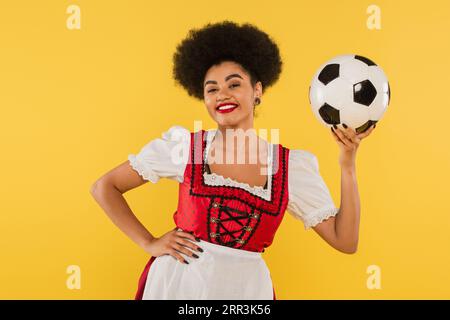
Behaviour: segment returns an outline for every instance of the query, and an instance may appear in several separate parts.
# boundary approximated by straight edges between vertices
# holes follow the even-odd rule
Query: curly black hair
[[[241,26],[231,21],[226,20],[215,24],[209,23],[201,29],[191,29],[186,37],[177,47],[173,57],[173,78],[190,94],[188,95],[203,101],[203,83],[206,73],[210,67],[224,61],[232,61],[238,63],[250,76],[252,87],[260,80],[263,86],[263,92],[277,81],[282,69],[282,62],[278,46],[267,34],[253,25],[246,23]]]

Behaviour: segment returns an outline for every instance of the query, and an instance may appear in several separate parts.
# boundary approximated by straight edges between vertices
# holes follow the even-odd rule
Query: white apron
[[[205,252],[194,251],[199,257],[198,259],[181,254],[190,264],[181,263],[170,255],[163,255],[155,258],[149,270],[142,300],[176,300],[180,299],[193,300],[214,300],[222,299],[251,300],[273,300],[273,290],[272,281],[269,270],[260,253],[223,246],[201,240],[200,242],[196,242]]]

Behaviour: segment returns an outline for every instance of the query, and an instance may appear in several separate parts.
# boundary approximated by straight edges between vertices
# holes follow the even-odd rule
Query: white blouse
[[[327,186],[320,174],[318,161],[316,156],[310,152],[298,149],[291,149],[289,153],[288,168],[288,181],[289,197],[287,210],[293,217],[302,221],[306,230],[313,227],[338,213],[339,209],[335,206]],[[162,137],[152,140],[142,147],[139,153],[127,155],[132,168],[146,180],[156,183],[161,178],[168,178],[182,183],[184,179],[184,172],[188,160],[190,148],[190,131],[183,126],[175,125],[162,133]],[[241,188],[270,201],[271,193],[271,175],[267,175],[269,179],[266,190],[261,186],[253,186],[213,173],[204,172],[205,184],[218,186],[229,185]],[[206,130],[207,134],[206,147],[204,158],[208,153],[209,147],[217,129]],[[271,173],[272,157],[273,148],[269,148],[268,159],[268,168]]]

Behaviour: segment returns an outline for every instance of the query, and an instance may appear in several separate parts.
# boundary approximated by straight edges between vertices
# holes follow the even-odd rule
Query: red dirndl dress
[[[260,255],[272,242],[276,232],[282,220],[288,204],[288,165],[289,149],[279,144],[269,144],[272,148],[273,160],[268,180],[271,185],[270,199],[266,199],[247,190],[229,185],[209,185],[205,183],[204,175],[206,168],[205,163],[206,137],[205,130],[191,132],[189,159],[185,169],[183,182],[179,186],[179,192],[178,205],[173,217],[177,228],[190,233],[201,239],[200,248],[203,243],[214,248],[222,248],[225,254],[243,253],[247,255]],[[165,255],[158,257],[151,257],[140,276],[135,299],[139,300],[143,299],[146,284],[155,261],[162,257],[169,257],[176,268],[189,268],[191,264],[187,265],[181,263],[171,256]],[[230,277],[241,270],[230,270]],[[272,285],[273,299],[276,299],[275,291]],[[223,263],[230,260],[230,254]],[[158,281],[158,279],[152,279],[153,283]],[[179,272],[187,273],[188,269]],[[242,283],[243,287],[247,283]]]

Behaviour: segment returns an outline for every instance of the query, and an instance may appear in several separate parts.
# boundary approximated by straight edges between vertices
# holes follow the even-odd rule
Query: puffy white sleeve
[[[335,207],[334,203],[327,186],[320,174],[318,161],[316,156],[310,152],[296,149],[298,150],[290,150],[288,166],[288,178],[289,198],[287,211],[297,219],[300,219],[303,223],[306,230],[313,227],[332,216],[334,216],[338,213],[339,209]]]
[[[190,131],[182,126],[174,125],[166,131],[162,133],[161,138],[157,138],[152,140],[142,147],[139,153],[135,154],[129,154],[128,159],[131,166],[135,171],[145,179],[154,183],[158,182],[160,178],[168,178],[182,183],[184,179],[184,172],[188,161],[190,146]]]

